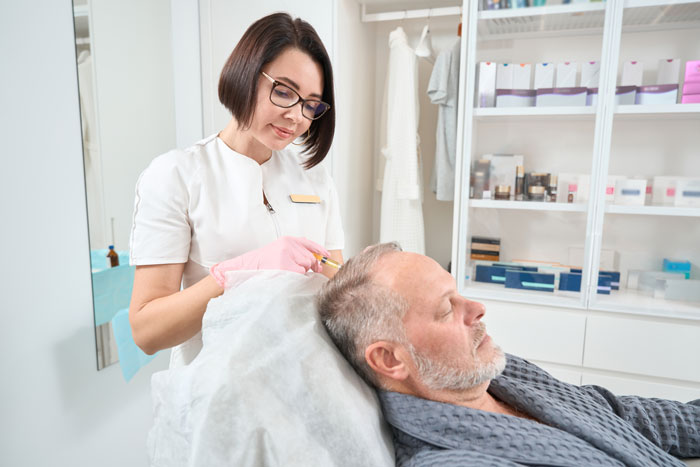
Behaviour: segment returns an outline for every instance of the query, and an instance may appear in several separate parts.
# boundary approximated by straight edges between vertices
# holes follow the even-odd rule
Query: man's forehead
[[[433,301],[441,299],[444,295],[448,295],[454,291],[454,282],[451,276],[438,264],[432,259],[422,255],[408,252],[391,252],[381,257],[373,269],[372,274],[375,280],[389,287],[411,301]]]

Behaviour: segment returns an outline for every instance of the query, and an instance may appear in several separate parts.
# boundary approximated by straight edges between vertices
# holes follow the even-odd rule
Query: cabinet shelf
[[[465,287],[460,293],[471,300],[492,300],[533,304],[538,305],[579,309],[585,309],[581,299],[580,293],[575,292],[557,291],[550,293],[506,288],[502,285],[477,282],[466,281]]]
[[[700,217],[700,208],[690,207],[660,206],[637,206],[615,205],[606,205],[606,212],[612,214],[625,214],[642,215],[665,216],[692,217]]]
[[[589,304],[589,309],[597,311],[603,311],[648,316],[667,318],[676,318],[700,321],[700,302],[692,302],[658,299],[635,290],[628,290],[622,289],[607,296],[599,295]]]
[[[478,108],[474,109],[474,118],[478,121],[494,121],[498,120],[511,121],[517,121],[537,119],[541,119],[593,120],[595,117],[596,107],[584,106],[562,107],[552,106],[550,107],[534,107]]]
[[[469,201],[469,206],[473,208],[501,209],[524,210],[567,212],[585,212],[587,209],[587,205],[582,203],[566,203],[548,202],[526,201],[487,200],[473,199]]]
[[[665,105],[620,105],[615,108],[615,118],[622,120],[633,120],[637,119],[644,120],[652,119],[657,120],[676,120],[680,119],[685,120],[691,119],[696,120],[700,120],[700,104],[667,104]]]
[[[628,32],[674,29],[697,28],[700,24],[700,3],[696,0],[626,0],[623,18],[623,31]]]

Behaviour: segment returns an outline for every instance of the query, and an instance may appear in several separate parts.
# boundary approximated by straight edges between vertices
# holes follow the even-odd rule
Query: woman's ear
[[[380,379],[387,378],[394,381],[404,381],[409,375],[409,370],[405,362],[403,348],[393,343],[382,341],[378,341],[368,346],[365,351],[365,358],[368,364],[375,372]]]

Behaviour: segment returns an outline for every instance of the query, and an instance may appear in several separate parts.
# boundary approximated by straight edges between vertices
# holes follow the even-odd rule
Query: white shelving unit
[[[478,12],[476,2],[465,1],[463,64],[460,83],[460,127],[453,228],[453,273],[463,296],[487,302],[487,309],[495,310],[495,327],[522,326],[554,317],[549,332],[564,334],[574,330],[557,326],[583,326],[574,333],[585,338],[569,342],[566,349],[540,349],[528,356],[544,364],[566,365],[587,380],[587,372],[601,370],[592,356],[605,345],[610,333],[619,336],[621,348],[643,346],[639,341],[624,342],[628,325],[643,335],[661,330],[660,340],[674,341],[671,329],[700,336],[700,303],[660,299],[626,287],[626,269],[661,269],[661,257],[690,257],[696,269],[700,264],[700,208],[649,205],[633,206],[611,204],[605,201],[605,187],[609,173],[631,176],[678,175],[700,177],[700,154],[691,154],[700,119],[700,104],[648,105],[614,105],[620,63],[642,50],[636,35],[672,31],[659,36],[661,54],[676,58],[673,39],[697,30],[696,40],[700,40],[700,1],[610,0],[600,2]],[[601,60],[598,104],[594,107],[479,108],[474,105],[478,61],[528,62],[555,61],[560,47],[577,47],[573,61]],[[561,203],[468,199],[471,161],[487,153],[524,154],[526,172],[583,173],[590,177],[590,194],[586,203]],[[471,235],[501,237],[501,261],[519,258],[572,264],[571,249],[578,251],[583,272],[581,292],[548,292],[514,289],[473,280],[475,261],[469,260]],[[622,272],[620,289],[607,294],[597,294],[599,270],[603,253],[620,263],[614,268]],[[640,378],[670,378],[687,382],[700,397],[700,379],[690,372],[662,373],[652,364],[633,371]],[[693,342],[675,342],[671,354],[691,367],[700,366]],[[623,353],[611,356],[604,370],[619,371],[621,380],[630,377]],[[506,347],[529,350],[532,334],[522,338],[509,330]],[[651,137],[670,138],[667,151],[654,157],[646,143]],[[685,42],[680,60],[700,59],[700,48],[690,49]],[[601,334],[601,319],[614,327]],[[579,355],[578,366],[572,366],[571,355]],[[649,263],[648,257],[658,258],[658,265]],[[533,329],[536,338],[548,339]],[[571,135],[571,144],[561,135]],[[560,359],[560,351],[569,356]]]

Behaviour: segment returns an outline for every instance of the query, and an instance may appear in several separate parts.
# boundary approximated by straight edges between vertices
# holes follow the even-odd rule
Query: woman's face
[[[257,100],[252,123],[250,129],[252,137],[271,150],[282,150],[297,138],[306,133],[312,122],[303,116],[301,102],[289,108],[278,107],[270,101],[270,95],[273,83],[260,74],[259,79]],[[267,75],[297,91],[305,99],[321,99],[323,94],[323,72],[321,66],[317,63],[307,54],[295,48],[288,48],[274,60],[266,65],[263,70]]]

